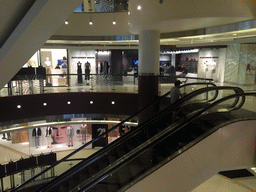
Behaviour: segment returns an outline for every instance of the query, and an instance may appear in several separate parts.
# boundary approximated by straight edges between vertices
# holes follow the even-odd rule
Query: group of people
[[[164,74],[162,73],[169,74],[171,76],[176,76],[176,70],[174,66],[169,64],[170,63],[166,63],[164,66],[160,67],[160,74]],[[185,64],[182,64],[181,66],[177,68],[177,71],[181,72],[180,75],[181,76],[186,76],[188,72],[188,71],[185,66]]]

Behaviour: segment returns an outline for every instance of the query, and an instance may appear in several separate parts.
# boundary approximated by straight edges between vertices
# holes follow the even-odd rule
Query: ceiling
[[[173,37],[162,38],[160,41],[160,45],[164,46],[177,47],[196,47],[194,48],[209,46],[219,46],[236,44],[241,43],[256,43],[256,28],[251,29],[241,30],[228,32],[200,35],[183,36],[179,37]],[[139,39],[133,40],[118,40],[120,41],[112,40],[96,40],[97,38],[94,40],[64,40],[52,39],[46,41],[45,47],[86,47],[102,49],[137,49],[139,44]],[[172,36],[172,34],[168,35]]]

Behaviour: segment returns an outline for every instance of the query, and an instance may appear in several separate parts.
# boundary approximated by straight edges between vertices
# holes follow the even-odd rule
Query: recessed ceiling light
[[[115,104],[115,101],[112,101],[111,104]]]
[[[17,108],[21,108],[21,105],[17,105]]]
[[[89,25],[93,25],[93,21],[92,23],[90,20]]]
[[[69,22],[67,21],[65,21],[65,23],[67,26]]]
[[[70,100],[69,102],[68,100],[67,104],[71,104]]]
[[[137,10],[141,10],[142,9],[141,5],[138,5],[137,8]]]
[[[116,21],[113,21],[113,25],[116,25]]]
[[[128,12],[128,15],[130,15],[130,12]]]
[[[43,103],[44,106],[47,106],[47,103]]]
[[[256,167],[252,167],[251,169],[255,172],[256,172]]]
[[[93,104],[93,101],[90,101],[90,104]]]
[[[238,34],[234,33],[233,36],[234,34],[234,36]]]
[[[198,38],[201,39],[203,39],[203,37]]]

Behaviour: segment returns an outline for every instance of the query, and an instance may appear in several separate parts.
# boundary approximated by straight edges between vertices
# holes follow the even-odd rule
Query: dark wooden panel
[[[112,114],[129,115],[133,114],[137,111],[138,105],[138,98],[137,94],[117,93],[81,93],[56,93],[50,94],[28,95],[20,96],[4,97],[0,98],[0,105],[1,111],[0,122],[36,117],[45,116],[55,115],[70,114]],[[115,105],[110,103],[115,100]],[[20,109],[17,108],[17,105],[21,105]],[[71,103],[69,106],[67,103],[69,100]],[[44,106],[43,103],[47,103],[47,106]],[[90,104],[90,101],[93,101],[93,104]]]

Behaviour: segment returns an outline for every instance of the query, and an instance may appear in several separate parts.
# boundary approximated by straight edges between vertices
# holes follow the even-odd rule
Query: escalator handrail
[[[182,103],[194,97],[195,96],[207,91],[215,90],[226,89],[238,89],[242,92],[243,92],[242,89],[241,89],[237,87],[232,87],[226,86],[224,87],[209,87],[200,89],[193,92],[187,95],[183,98],[178,101],[170,107],[172,110],[177,107]],[[59,161],[65,160],[74,154],[79,151],[86,146],[91,144],[96,141],[102,137],[97,137],[97,138],[89,142],[83,146],[73,152],[69,155],[65,157],[61,160]],[[91,156],[92,157],[85,160],[89,162],[92,159],[90,158],[94,158],[95,155],[94,154]],[[114,129],[119,125],[123,123],[121,122],[120,124],[116,125],[117,126],[109,130],[110,131]],[[105,132],[105,133],[100,136],[103,136],[105,135],[109,132]],[[126,134],[123,136],[127,136],[130,134]],[[142,123],[141,126],[144,127],[143,124],[145,123]],[[48,170],[52,169],[49,166]],[[42,175],[39,172],[38,176]],[[100,156],[100,154],[96,154],[99,156]],[[61,163],[60,161],[58,164]],[[55,165],[51,166],[54,167]],[[158,102],[157,100],[156,104]],[[33,180],[32,177],[31,180]],[[29,180],[26,181],[29,182]],[[45,172],[47,171],[46,169]],[[104,152],[105,154],[105,151]]]
[[[183,98],[178,101],[168,108],[171,108],[166,110],[170,110],[169,111],[174,109],[180,105],[182,103],[194,97],[207,91],[216,90],[226,89],[230,89],[237,90],[239,92],[243,93],[243,90],[241,88],[237,87],[224,86],[222,87],[213,87],[203,88],[195,91],[187,95]],[[94,158],[94,154],[86,160],[87,161],[83,163],[83,166],[86,166],[87,162],[89,162]],[[148,124],[148,123],[149,122],[140,124],[141,128],[142,130],[144,126]],[[160,117],[162,116],[161,114],[166,112],[163,110],[160,115],[157,116],[160,116],[152,119],[155,119]],[[130,136],[129,133],[132,134],[132,132],[131,131],[124,135],[125,136]],[[103,150],[102,153],[106,153],[107,152],[107,148],[106,150]],[[76,172],[75,171],[75,168],[74,166],[72,171]],[[97,154],[99,158],[100,155],[101,154]],[[151,118],[150,122],[152,122],[152,120]],[[140,131],[138,130],[136,129],[136,131]],[[109,147],[111,145],[110,143]]]
[[[238,105],[240,109],[243,105],[245,101],[245,96],[256,96],[256,92],[251,92],[253,93],[239,93],[227,96],[223,98],[216,101],[210,105],[201,110],[197,113],[193,115],[187,119],[182,123],[177,126],[179,126],[178,128],[174,130],[168,130],[172,132],[171,134],[179,130],[194,120],[198,118],[206,112],[208,111],[219,104],[233,98],[242,97],[242,105]],[[94,183],[99,182],[103,179],[108,175],[112,174],[114,171],[120,167],[125,166],[123,165],[127,162],[125,161],[128,160],[132,157],[134,156],[138,156],[138,155],[146,150],[151,146],[154,144],[151,142],[146,142],[147,145],[140,149],[140,152],[136,151],[132,151],[133,154],[126,155],[118,164],[118,165],[113,168],[109,167],[109,171],[105,170],[105,174],[99,178],[97,179],[95,178],[89,186],[90,187],[94,185]],[[166,133],[161,133],[161,137],[166,137]],[[82,190],[86,190],[85,188],[81,188]],[[156,139],[161,139],[160,137]],[[238,109],[238,107],[235,108]]]
[[[178,88],[181,88],[179,89],[184,88],[184,92],[186,89],[186,85],[190,86],[195,85],[207,85],[208,88],[208,85],[212,85],[213,87],[217,87],[217,85],[213,83],[200,82],[198,83],[191,83],[182,85]],[[207,101],[209,102],[215,100],[218,96],[218,90],[216,90],[214,97],[210,100]]]
[[[12,191],[16,191],[18,189],[36,178],[40,176],[51,169],[75,154],[84,148],[90,145],[106,135],[113,130],[135,116],[149,107],[156,104],[163,98],[170,94],[170,91],[165,94],[152,103],[146,106],[139,110],[135,113],[127,118],[123,120],[119,123],[104,133],[87,143],[77,149],[66,156],[60,160],[56,162],[41,172],[37,174],[21,184],[14,188]],[[202,82],[198,83],[193,83],[181,85],[180,88],[193,85],[211,85],[216,87],[217,86],[213,83],[209,82],[210,83],[205,82]]]
[[[84,191],[85,189],[85,191],[89,188],[96,184],[105,178],[109,175],[111,175],[114,171],[120,167],[124,166],[124,165],[126,162],[126,160],[130,160],[131,157],[137,156],[146,150],[151,146],[153,145],[153,142],[146,142],[145,146],[142,147],[144,148],[140,148],[140,152],[134,150],[130,153],[125,155],[123,159],[122,157],[122,160],[116,163],[113,164],[116,166],[108,167],[108,170],[101,171],[103,172],[103,175],[97,178],[97,177],[95,174],[95,176],[86,187],[88,188],[86,188],[80,185],[79,188]],[[242,103],[244,104],[245,95],[249,94],[247,93],[237,93],[239,94],[234,94],[223,98],[219,100],[218,100],[196,114],[192,116],[188,119],[186,119],[185,123],[180,124],[178,128],[176,129],[169,130],[168,132],[172,131],[171,135],[172,134],[185,126],[189,123],[197,118],[198,118],[207,111],[211,109],[217,105],[228,100],[233,98],[242,97],[243,99]],[[155,138],[157,138],[158,139],[164,136],[165,137],[166,137],[166,133],[160,133],[161,136]],[[256,92],[251,94],[253,94],[253,96],[256,96]],[[98,175],[100,175],[100,173],[96,174]]]
[[[177,75],[172,76],[168,76],[160,75],[158,77],[172,78],[173,77],[178,78],[191,79],[202,80],[213,81],[213,79],[209,78],[202,78],[194,77],[190,77],[184,76],[186,77]]]

